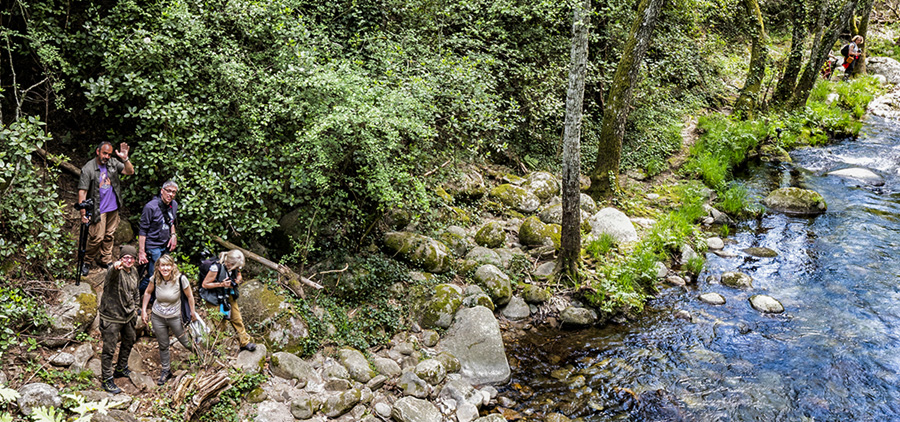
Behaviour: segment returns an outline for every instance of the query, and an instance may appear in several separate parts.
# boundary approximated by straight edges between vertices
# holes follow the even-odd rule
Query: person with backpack
[[[173,257],[168,254],[164,254],[157,260],[154,273],[143,296],[142,309],[142,317],[144,324],[150,322],[159,347],[161,372],[157,384],[162,385],[173,376],[170,369],[169,335],[170,331],[187,350],[193,351],[192,344],[184,329],[184,325],[197,319],[194,299],[188,278],[180,272]],[[153,292],[156,298],[152,306],[151,313],[146,312]]]
[[[852,38],[850,43],[841,48],[841,53],[844,58],[844,62],[842,65],[845,70],[845,74],[844,79],[847,80],[855,68],[862,53],[860,46],[864,43],[864,37],[857,35]]]
[[[251,342],[251,338],[247,332],[242,320],[240,310],[236,302],[238,295],[238,288],[243,281],[241,271],[245,263],[245,258],[242,252],[236,249],[221,253],[217,259],[213,258],[205,260],[201,263],[199,271],[200,281],[200,296],[211,305],[210,314],[217,312],[222,316],[221,320],[218,324],[219,329],[224,329],[224,322],[228,321],[237,333],[241,351],[247,350],[252,352],[256,350],[256,344]]]
[[[155,270],[155,263],[163,253],[173,251],[177,245],[176,224],[177,219],[178,203],[175,199],[179,186],[173,181],[169,180],[164,183],[160,191],[160,195],[153,198],[143,208],[139,224],[138,249],[138,265],[147,265],[147,271],[140,283],[140,291],[143,295]]]

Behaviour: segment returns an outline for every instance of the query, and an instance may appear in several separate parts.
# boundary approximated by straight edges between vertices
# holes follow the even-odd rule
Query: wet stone
[[[777,257],[778,253],[772,249],[768,248],[760,247],[749,247],[741,250],[751,256],[763,258],[770,258]]]
[[[758,311],[765,313],[780,313],[784,312],[784,307],[778,300],[766,295],[754,295],[749,298],[752,307]]]
[[[705,303],[713,305],[723,305],[726,303],[726,299],[721,295],[717,293],[706,293],[699,296],[699,299]]]

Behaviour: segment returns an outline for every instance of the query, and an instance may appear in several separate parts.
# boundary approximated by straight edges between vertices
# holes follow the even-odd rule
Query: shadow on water
[[[859,140],[794,151],[792,164],[755,164],[748,167],[742,181],[759,197],[779,186],[796,186],[819,191],[828,201],[828,212],[812,219],[769,213],[757,220],[742,222],[724,249],[737,257],[726,258],[707,253],[707,266],[696,285],[685,288],[666,287],[647,306],[647,311],[630,324],[577,331],[544,330],[530,335],[507,347],[514,375],[504,394],[520,403],[516,409],[531,420],[541,420],[552,412],[587,421],[639,420],[644,421],[881,421],[900,420],[900,259],[896,259],[900,237],[900,124],[871,117]],[[883,187],[826,174],[843,168],[865,168],[884,178]],[[756,294],[771,295],[785,306],[784,314],[764,315],[750,308],[749,297]],[[753,277],[753,287],[742,291],[718,284],[718,276],[727,271],[740,271]],[[726,304],[717,307],[700,302],[696,297],[711,291],[726,297]],[[766,247],[779,253],[773,258],[753,257],[741,251],[749,247]],[[689,311],[693,321],[680,320],[673,315],[679,310]]]

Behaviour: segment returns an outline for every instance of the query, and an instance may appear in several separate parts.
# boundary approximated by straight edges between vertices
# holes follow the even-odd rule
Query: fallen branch
[[[68,162],[59,159],[50,155],[44,150],[41,148],[37,148],[35,152],[43,158],[53,162],[65,170],[75,175],[80,177],[81,173],[80,169],[74,165]]]
[[[272,270],[278,272],[281,276],[281,283],[293,293],[299,297],[305,299],[305,294],[301,283],[318,290],[324,287],[296,273],[288,267],[274,262],[253,252],[249,251],[223,239],[215,234],[211,238],[221,245],[229,249],[239,249],[248,258],[253,260]]]
[[[440,169],[445,167],[449,164],[451,163],[452,159],[448,159],[447,161],[442,164],[442,165],[427,172],[423,175],[423,177],[427,177],[431,175]]]

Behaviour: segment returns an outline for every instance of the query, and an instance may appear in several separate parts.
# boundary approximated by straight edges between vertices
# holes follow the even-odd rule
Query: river
[[[542,420],[552,412],[587,421],[647,420],[744,421],[900,421],[900,261],[897,257],[900,234],[900,123],[870,116],[859,138],[792,152],[793,163],[753,164],[740,177],[757,198],[778,187],[797,186],[821,192],[828,204],[827,213],[810,219],[773,213],[737,225],[724,249],[737,256],[723,258],[708,252],[706,268],[696,284],[685,288],[664,286],[635,322],[578,331],[541,330],[507,346],[514,373],[504,394],[517,402],[515,409],[528,420]],[[825,173],[847,167],[865,167],[884,177],[885,185],[878,187]],[[786,307],[783,314],[763,314],[752,309],[747,299],[754,294],[772,295]],[[753,277],[753,287],[742,291],[719,284],[716,277],[727,271],[740,271]],[[698,301],[698,295],[709,292],[720,293],[728,302],[717,307]],[[741,251],[749,247],[772,248],[779,256],[759,259]],[[679,309],[691,313],[692,322],[674,317]]]

